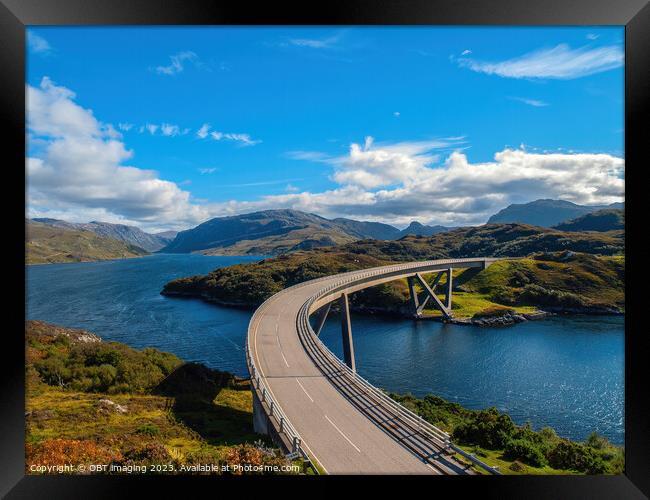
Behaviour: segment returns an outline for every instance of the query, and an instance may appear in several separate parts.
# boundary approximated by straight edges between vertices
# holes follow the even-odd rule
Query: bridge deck
[[[435,447],[427,451],[426,446],[412,436],[417,433],[391,424],[392,415],[354,386],[344,373],[322,372],[323,364],[318,362],[318,356],[301,339],[297,328],[301,308],[310,298],[325,288],[341,282],[341,274],[329,278],[312,282],[288,290],[269,299],[264,308],[257,313],[249,329],[251,357],[272,398],[281,408],[293,427],[301,435],[303,448],[329,473],[368,474],[395,473],[432,474],[451,474],[466,473],[465,469],[447,456],[437,456]],[[433,455],[428,464],[422,457],[424,448],[424,455]]]

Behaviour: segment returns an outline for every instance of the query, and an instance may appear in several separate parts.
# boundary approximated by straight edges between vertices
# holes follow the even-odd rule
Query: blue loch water
[[[534,427],[551,426],[562,436],[582,440],[594,429],[619,445],[623,443],[624,374],[624,322],[622,317],[582,316],[567,318],[560,317],[499,328],[483,328],[354,315],[352,321],[358,372],[373,383],[388,390],[420,396],[431,393],[476,409],[492,406],[509,413],[518,424],[530,421]],[[106,340],[115,340],[138,348],[150,346],[174,353],[183,359],[196,361],[243,376],[247,374],[243,345],[251,311],[217,306],[194,299],[166,298],[159,293],[165,283],[174,278],[205,273],[215,268],[259,259],[255,257],[215,257],[187,254],[159,254],[142,258],[99,262],[29,266],[27,272],[27,317],[92,331]],[[340,326],[337,316],[328,320],[321,337],[336,354],[341,355]]]

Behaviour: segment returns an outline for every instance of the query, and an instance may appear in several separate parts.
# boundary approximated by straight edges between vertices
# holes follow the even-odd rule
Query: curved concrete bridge
[[[349,313],[348,294],[368,287],[398,279],[408,278],[414,314],[419,315],[428,300],[446,316],[451,316],[451,270],[455,268],[475,268],[484,269],[497,259],[478,258],[440,260],[393,265],[345,273],[306,282],[288,288],[272,296],[256,310],[249,324],[246,354],[254,393],[254,418],[256,431],[267,434],[293,456],[302,455],[305,459],[316,462],[328,473],[360,474],[404,473],[421,474],[465,474],[474,472],[454,458],[458,453],[491,473],[499,473],[452,444],[448,435],[392,400],[356,373],[352,329]],[[331,306],[336,301],[340,303],[345,363],[339,359],[319,340],[318,335]],[[447,276],[444,302],[439,299],[435,290],[443,275]],[[430,286],[421,276],[428,273],[438,273]],[[318,313],[316,332],[310,324],[309,316]],[[415,281],[423,288],[422,297],[416,294]]]

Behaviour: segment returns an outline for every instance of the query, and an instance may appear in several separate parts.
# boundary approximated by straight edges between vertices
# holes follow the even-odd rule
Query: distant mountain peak
[[[601,205],[595,206],[581,205],[565,200],[543,199],[539,199],[528,203],[512,204],[496,213],[488,219],[487,224],[500,223],[518,223],[529,224],[544,227],[552,227],[565,221],[577,218],[583,215],[603,209],[608,208],[623,208],[623,203],[615,203],[607,206]]]

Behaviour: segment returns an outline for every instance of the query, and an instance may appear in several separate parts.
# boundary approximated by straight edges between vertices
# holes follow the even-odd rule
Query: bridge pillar
[[[339,298],[341,313],[342,339],[343,347],[344,361],[349,368],[356,373],[354,350],[350,317],[348,297],[347,293],[342,293],[340,299]]]
[[[452,268],[449,268],[446,273],[447,277],[447,281],[445,299],[445,305],[448,311],[451,312],[452,304],[452,296],[453,282],[452,284],[453,279]]]
[[[253,398],[253,423],[254,431],[259,434],[269,435],[269,427],[268,417],[261,403],[258,398],[255,390],[252,390]]]
[[[318,310],[318,314],[317,323],[317,327],[315,332],[318,337],[326,321],[329,312],[331,307],[332,302],[330,302]]]
[[[410,296],[413,313],[416,318],[420,316],[419,311],[419,300],[415,286],[415,277],[410,275],[407,279]]]

